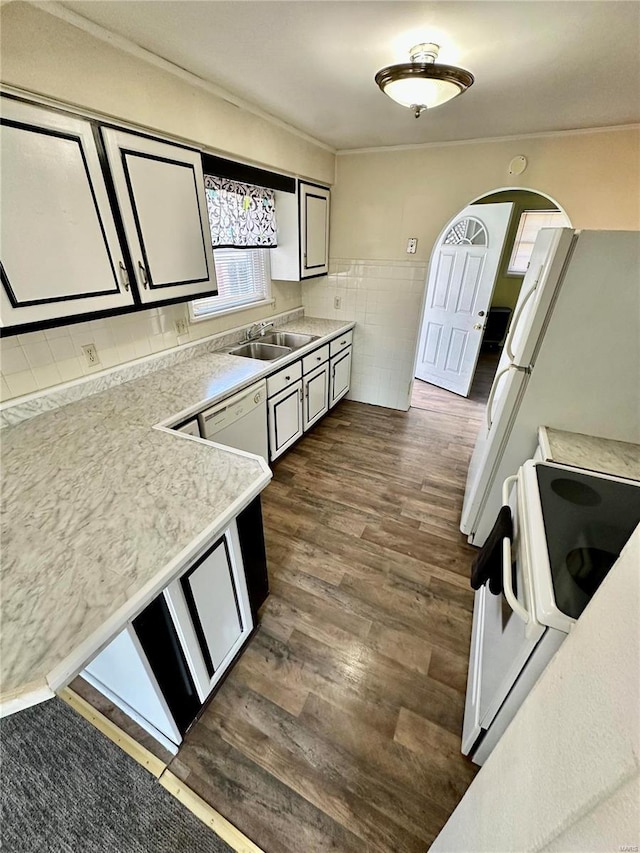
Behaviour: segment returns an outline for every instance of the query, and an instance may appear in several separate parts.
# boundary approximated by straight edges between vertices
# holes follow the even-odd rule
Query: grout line
[[[58,697],[71,707],[155,777],[159,779],[166,768],[166,763],[153,754],[115,724],[69,687],[65,687],[57,693]]]
[[[159,778],[160,784],[198,818],[208,826],[237,853],[264,853],[261,849],[203,799],[186,785],[168,769],[165,769]]]

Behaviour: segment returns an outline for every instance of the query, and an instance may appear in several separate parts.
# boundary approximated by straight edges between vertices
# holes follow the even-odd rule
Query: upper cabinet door
[[[137,278],[140,297],[144,304],[172,299],[216,294],[217,290],[200,152],[117,130],[102,128],[102,134]]]
[[[0,125],[0,157],[2,185],[0,227],[0,326],[15,327],[132,305],[133,300],[91,126],[88,121],[3,97]]]
[[[327,274],[328,270],[329,222],[329,207],[330,191],[325,188],[300,182],[299,186],[300,216],[300,262],[301,278],[308,278],[314,276]]]

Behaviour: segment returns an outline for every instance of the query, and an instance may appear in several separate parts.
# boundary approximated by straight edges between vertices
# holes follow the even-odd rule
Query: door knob
[[[473,327],[474,330],[481,330],[482,328],[482,324],[475,324]]]
[[[482,310],[478,312],[478,316],[483,317],[485,314],[486,313]]]

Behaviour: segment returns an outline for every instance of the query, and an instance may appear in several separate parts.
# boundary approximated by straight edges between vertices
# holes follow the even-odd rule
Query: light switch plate
[[[406,252],[409,254],[415,254],[417,246],[417,238],[409,238],[407,243],[407,247]]]

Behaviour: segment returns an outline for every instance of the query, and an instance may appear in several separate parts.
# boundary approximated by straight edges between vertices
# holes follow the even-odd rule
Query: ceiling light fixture
[[[375,81],[382,91],[398,103],[413,110],[416,119],[424,110],[436,107],[463,93],[474,83],[474,76],[469,72],[461,68],[436,63],[440,45],[432,43],[423,43],[413,47],[410,51],[411,62],[388,66],[380,70],[375,76]]]

